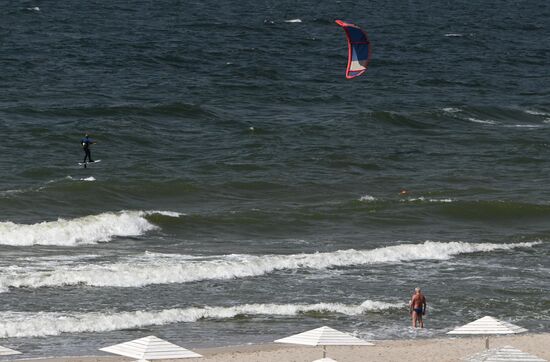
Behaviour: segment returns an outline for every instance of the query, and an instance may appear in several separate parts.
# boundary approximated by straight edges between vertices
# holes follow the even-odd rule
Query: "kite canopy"
[[[344,29],[348,42],[348,62],[346,72],[346,78],[349,79],[362,75],[367,69],[371,54],[370,42],[367,33],[355,25],[353,24],[346,23],[340,20],[334,21]]]

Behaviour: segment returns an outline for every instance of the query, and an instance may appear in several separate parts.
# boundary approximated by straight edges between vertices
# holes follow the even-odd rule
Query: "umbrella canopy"
[[[313,346],[323,346],[323,357],[326,357],[326,346],[333,345],[333,346],[338,345],[342,346],[345,345],[359,345],[368,346],[373,344],[364,340],[355,337],[326,326],[324,326],[319,328],[311,330],[298,334],[276,340],[273,342],[280,343],[299,344]]]
[[[506,322],[502,321],[490,316],[486,316],[448,332],[446,334],[457,335],[491,335],[514,334],[526,332],[528,330],[519,326]],[[489,349],[489,341],[487,337],[486,342],[486,348]]]
[[[540,358],[522,351],[510,346],[505,346],[500,348],[492,349],[476,354],[467,358],[466,361],[471,362],[546,362],[546,360]]]
[[[149,336],[143,338],[103,348],[99,349],[102,351],[138,359],[139,360],[172,359],[202,357],[201,355],[166,341],[154,336]]]
[[[17,354],[21,354],[21,352],[8,348],[0,346],[0,356],[4,356]]]
[[[457,328],[447,333],[447,334],[464,335],[482,335],[511,334],[522,333],[527,331],[527,329],[518,326],[507,322],[505,322],[489,316],[484,317],[467,324]]]
[[[314,346],[343,345],[373,345],[373,344],[345,333],[339,331],[326,326],[325,326],[308,331],[280,339],[274,341],[277,343],[283,343],[298,344]]]
[[[331,358],[327,357],[313,361],[314,362],[337,362],[337,361]]]

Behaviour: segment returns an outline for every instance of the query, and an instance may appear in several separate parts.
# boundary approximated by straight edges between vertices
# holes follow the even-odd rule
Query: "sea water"
[[[44,2],[3,3],[0,22],[0,345],[22,350],[27,357],[98,354],[97,348],[153,334],[190,348],[268,342],[324,324],[369,339],[442,337],[451,329],[488,314],[538,332],[550,329],[550,160],[550,33],[547,23],[550,7],[547,1],[429,2],[273,1],[203,2],[193,1]],[[369,32],[373,55],[368,73],[357,79],[346,81],[347,43],[334,19],[355,23]],[[422,287],[427,297],[426,333],[411,331],[407,303],[416,286]],[[90,150],[102,163],[85,169],[76,165],[85,157],[78,140],[87,132],[98,142]]]

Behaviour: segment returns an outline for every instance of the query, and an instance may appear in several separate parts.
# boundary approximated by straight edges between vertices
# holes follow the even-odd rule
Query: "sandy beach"
[[[327,347],[327,356],[341,362],[353,362],[372,361],[383,362],[413,360],[440,362],[460,361],[467,357],[484,350],[485,338],[479,337],[458,338],[375,341],[375,346],[362,347],[332,346]],[[194,349],[190,346],[184,346],[201,354],[205,357],[185,359],[190,362],[198,361],[205,362],[310,362],[322,357],[322,347],[315,347],[272,344],[249,345],[202,349]],[[550,333],[513,336],[491,337],[491,349],[508,345],[550,361]],[[87,356],[85,357],[67,357],[36,359],[29,360],[21,359],[17,361],[70,362],[109,362],[128,361],[132,359],[113,356]]]

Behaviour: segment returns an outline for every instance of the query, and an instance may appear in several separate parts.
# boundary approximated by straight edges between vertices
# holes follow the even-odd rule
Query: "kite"
[[[334,21],[345,30],[348,43],[348,62],[346,72],[346,78],[349,79],[362,75],[367,69],[371,54],[371,48],[367,33],[355,25],[354,24],[346,23],[340,20]]]

